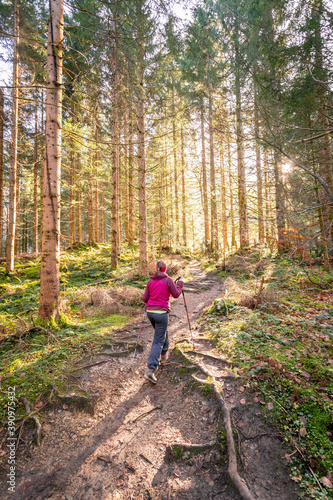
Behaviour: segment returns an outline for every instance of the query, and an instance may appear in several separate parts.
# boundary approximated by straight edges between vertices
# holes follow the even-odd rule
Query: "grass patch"
[[[240,375],[247,379],[257,397],[274,405],[264,406],[264,412],[267,418],[282,430],[293,451],[298,448],[302,454],[296,452],[289,461],[291,477],[300,478],[299,483],[305,494],[312,498],[333,498],[332,490],[325,486],[321,478],[329,478],[333,468],[333,349],[332,345],[333,327],[333,292],[326,289],[332,277],[324,268],[305,268],[286,258],[275,257],[266,267],[267,291],[264,300],[253,309],[240,306],[245,293],[253,298],[258,292],[261,278],[253,273],[249,278],[248,267],[255,264],[245,255],[246,274],[239,280],[235,279],[234,269],[230,269],[233,279],[227,278],[226,285],[228,291],[228,280],[232,281],[227,298],[236,306],[229,310],[228,321],[216,308],[216,303],[207,309],[202,320],[208,330],[213,336],[217,346],[226,356],[238,363]],[[323,488],[322,493],[309,468],[314,471]]]

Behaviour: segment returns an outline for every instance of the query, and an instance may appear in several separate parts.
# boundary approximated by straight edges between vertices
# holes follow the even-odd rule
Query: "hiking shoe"
[[[157,379],[154,374],[155,369],[149,369],[148,367],[148,369],[145,373],[144,377],[151,382],[155,384],[157,383]]]
[[[166,364],[167,357],[166,352],[165,354],[161,354],[160,364],[162,365]]]

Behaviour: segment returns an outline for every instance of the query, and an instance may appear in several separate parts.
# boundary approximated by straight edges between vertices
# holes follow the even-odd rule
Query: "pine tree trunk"
[[[69,196],[70,196],[69,201],[69,246],[73,245],[75,242],[75,204],[74,206],[75,200],[75,193],[74,189],[75,183],[75,174],[74,157],[74,153],[71,149],[69,152]]]
[[[14,0],[14,49],[13,72],[12,112],[11,136],[10,155],[9,197],[9,215],[6,254],[6,273],[14,271],[15,241],[17,219],[17,192],[18,152],[18,103],[19,93],[18,86],[19,60],[18,47],[20,42],[19,35],[19,0]]]
[[[255,143],[256,155],[256,164],[257,186],[257,196],[258,218],[258,239],[260,243],[264,243],[264,231],[263,208],[262,181],[261,160],[260,150],[259,129],[259,116],[258,112],[257,93],[256,86],[254,83],[254,129],[256,141]]]
[[[98,244],[99,240],[99,227],[100,223],[99,218],[99,183],[97,178],[95,181],[95,240]]]
[[[185,161],[184,144],[184,140],[183,125],[181,125],[181,151],[182,173],[182,218],[183,240],[183,244],[186,248],[187,244],[186,223],[186,201],[185,180]]]
[[[202,194],[204,217],[205,243],[206,249],[208,249],[210,240],[209,225],[208,200],[207,191],[207,176],[206,167],[205,146],[205,142],[204,119],[204,105],[202,101],[201,106],[201,131],[202,153]]]
[[[99,205],[100,207],[100,242],[103,243],[105,242],[105,228],[104,223],[105,225],[104,210],[104,184],[103,180],[101,180],[100,197],[100,201]]]
[[[175,103],[174,86],[172,92],[172,123],[173,145],[174,171],[174,190],[175,196],[174,200],[175,204],[175,234],[177,246],[179,243],[179,211],[178,188],[178,174],[177,155],[177,151],[176,128],[176,122]]]
[[[211,250],[217,257],[218,253],[218,238],[217,215],[216,187],[215,175],[214,152],[214,144],[213,121],[212,101],[211,90],[211,86],[209,83],[209,132],[210,154],[210,183],[211,205]]]
[[[112,74],[112,124],[111,128],[112,146],[112,150],[111,159],[112,163],[111,174],[111,268],[117,268],[118,262],[118,247],[119,241],[118,232],[119,228],[118,224],[119,216],[119,204],[118,197],[119,193],[118,189],[119,175],[119,148],[118,144],[119,140],[118,121],[118,78],[117,55],[117,44],[115,39],[112,46],[112,66],[111,70]],[[114,37],[116,31],[115,24],[114,22]]]
[[[39,243],[39,247],[41,250],[42,240],[42,217],[43,197],[44,175],[45,151],[45,140],[44,142],[45,134],[44,111],[44,92],[42,88],[41,93],[41,132],[42,138],[41,145],[40,158],[41,156],[40,163],[40,177],[39,181],[40,203],[40,214]]]
[[[226,248],[228,249],[227,226],[227,219],[226,196],[226,191],[225,170],[224,166],[223,145],[222,141],[221,139],[220,150],[220,167],[221,189],[221,221],[222,231],[223,253],[225,259]],[[231,189],[230,194],[231,196]]]
[[[235,85],[236,107],[236,133],[237,155],[238,181],[238,193],[239,215],[239,226],[240,246],[243,247],[247,245],[249,236],[248,231],[247,199],[246,190],[245,170],[244,157],[243,128],[242,105],[241,95],[240,70],[240,58],[239,35],[238,19],[236,19],[235,32],[235,61],[236,65],[235,70]]]
[[[38,131],[37,114],[38,108],[36,103],[35,116],[35,126],[34,149],[34,213],[33,236],[33,253],[38,253],[38,239],[39,241],[38,234],[38,182],[39,178],[38,159]]]
[[[121,161],[121,150],[120,141],[121,143],[120,134],[120,129],[119,110],[118,113],[118,130],[117,141],[118,147],[117,145],[118,153],[118,166],[116,180],[116,204],[117,208],[116,212],[117,222],[117,255],[120,256],[120,247],[122,240],[122,210],[123,206],[122,203],[121,178],[121,167],[120,169]]]
[[[3,226],[3,195],[4,165],[4,160],[3,162],[4,157],[3,153],[4,141],[4,96],[3,91],[0,87],[0,258],[2,255],[2,248]]]
[[[265,239],[267,244],[270,244],[271,237],[270,208],[270,192],[269,188],[268,167],[268,154],[266,150],[265,149],[264,158],[264,185],[265,207]]]
[[[279,252],[285,251],[287,242],[286,243],[285,226],[285,205],[284,192],[283,181],[281,173],[281,155],[276,149],[274,152],[274,169],[275,191],[276,222],[277,228],[277,244]],[[279,125],[277,121],[274,126],[274,131],[275,137],[279,137]]]
[[[129,130],[128,115],[128,111],[129,110],[125,109],[124,114],[124,160],[123,164],[124,168],[124,213],[125,235],[125,239],[128,243],[129,239],[129,196],[128,173],[128,150]]]
[[[62,115],[62,54],[63,32],[63,0],[49,0],[50,10],[48,28],[47,65],[46,114],[46,149],[45,170],[44,174],[42,240],[41,275],[40,284],[39,317],[44,319],[57,318],[60,313],[60,283],[59,274],[60,252],[60,187],[61,165],[61,137]]]
[[[144,33],[140,33],[140,58],[138,62],[139,80],[137,111],[138,139],[138,185],[139,207],[139,275],[148,275],[147,235],[147,218],[146,195],[146,170],[145,147],[145,112],[144,108],[145,104],[145,97],[143,84],[144,70],[143,34]]]
[[[134,242],[135,234],[135,229],[134,206],[134,164],[134,155],[133,132],[133,126],[132,105],[132,101],[130,97],[129,106],[129,146],[128,169],[128,199],[129,207],[128,211],[129,223],[129,230],[128,239],[129,245],[133,246]]]
[[[81,182],[82,170],[80,152],[78,152],[77,155],[77,210],[77,241],[81,243],[82,243],[83,239],[82,228],[82,180]]]
[[[21,234],[20,236],[21,228],[20,197],[20,175],[21,171],[20,168],[19,153],[18,155],[17,168],[16,179],[17,177],[16,186],[16,222],[15,235],[14,252],[15,256],[18,256],[20,252],[20,242]]]
[[[92,159],[90,159],[90,169],[88,173],[88,244],[93,244],[94,240],[95,231],[94,230],[94,207],[93,184],[93,170]]]
[[[232,167],[232,162],[230,146],[230,133],[228,130],[227,137],[227,144],[228,164],[228,168],[230,192],[230,208],[231,230],[231,247],[233,248],[237,248],[236,235],[235,225],[234,210],[233,190]]]

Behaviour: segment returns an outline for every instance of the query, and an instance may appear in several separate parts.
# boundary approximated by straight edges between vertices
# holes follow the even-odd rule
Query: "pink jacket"
[[[159,275],[155,275],[151,276],[148,282],[142,299],[146,304],[146,310],[165,310],[170,313],[169,299],[171,294],[175,298],[179,297],[182,291],[183,285],[183,281],[178,281],[176,285],[170,276],[165,273],[160,272]]]

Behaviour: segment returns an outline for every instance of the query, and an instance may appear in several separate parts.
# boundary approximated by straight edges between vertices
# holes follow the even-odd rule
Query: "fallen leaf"
[[[37,403],[34,407],[34,409],[37,409],[42,407],[43,406],[43,402],[41,401]]]
[[[254,397],[254,402],[258,402],[260,400],[256,397]]]
[[[301,416],[300,418],[299,416],[299,421],[305,426],[307,425],[307,421],[306,418]]]
[[[274,404],[270,402],[270,403],[267,404],[267,406],[268,410],[272,410],[274,408]]]
[[[276,348],[281,348],[281,345],[278,343],[277,343],[273,346]]]
[[[26,374],[25,372],[24,372],[20,374],[20,378],[24,377]]]
[[[298,476],[295,476],[291,479],[296,482],[300,482],[302,480],[302,476],[296,477]]]
[[[0,457],[4,456],[7,452],[8,453],[9,450],[0,450]]]
[[[301,436],[305,436],[307,433],[306,429],[304,427],[300,429],[299,434]]]
[[[180,477],[181,475],[181,471],[179,469],[175,469],[174,468],[173,473],[176,477]]]
[[[261,400],[258,401],[263,405],[266,405],[266,402]]]
[[[289,462],[291,459],[291,455],[290,455],[286,453],[285,455],[285,459]]]
[[[240,402],[242,405],[246,404],[246,400],[245,399],[241,399]]]
[[[68,405],[64,404],[63,403],[62,407],[64,410],[68,409]]]
[[[308,372],[304,371],[300,374],[304,377],[309,378],[310,378],[310,374]]]
[[[333,489],[333,485],[331,481],[326,477],[322,477],[321,480],[323,484],[327,487],[331,489]]]

